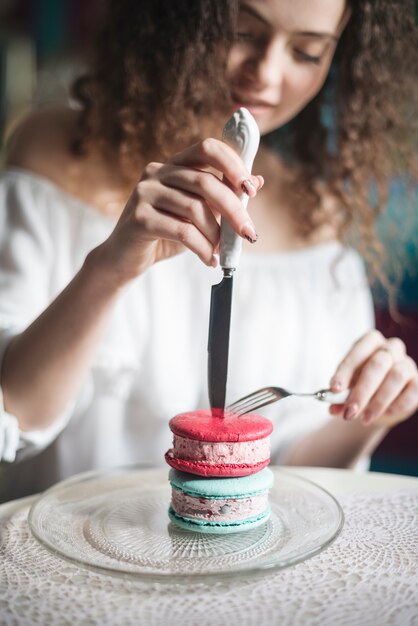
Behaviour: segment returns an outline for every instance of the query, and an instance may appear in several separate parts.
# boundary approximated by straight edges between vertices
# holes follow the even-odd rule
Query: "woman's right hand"
[[[226,144],[210,137],[188,148],[165,163],[151,163],[147,165],[140,180],[133,191],[111,235],[101,247],[112,268],[121,281],[125,282],[137,276],[158,261],[175,255],[187,248],[191,250],[208,266],[217,266],[217,260],[214,255],[218,249],[220,233],[219,223],[221,216],[228,220],[238,235],[255,242],[257,236],[251,219],[238,197],[244,191],[253,198],[263,183],[262,176],[251,176],[238,155]]]

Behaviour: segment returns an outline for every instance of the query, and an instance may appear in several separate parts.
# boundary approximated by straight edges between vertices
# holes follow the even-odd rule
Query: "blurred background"
[[[28,108],[62,100],[67,97],[68,86],[72,80],[82,69],[82,60],[88,48],[102,4],[101,0],[0,0],[0,129],[1,145],[4,146],[5,135],[16,121]]]
[[[66,100],[68,96],[68,87],[74,77],[80,73],[100,12],[102,0],[0,0],[0,163],[6,136],[18,119],[31,108]],[[390,315],[387,297],[384,290],[378,285],[374,285],[374,292],[377,326],[387,336],[400,336],[407,345],[409,354],[418,362],[418,193],[409,221],[405,220],[405,210],[407,199],[403,186],[397,181],[392,181],[390,206],[387,216],[381,220],[379,227],[387,249],[387,270],[394,275],[397,268],[401,267],[397,300],[398,315],[396,321]],[[372,470],[418,475],[418,415],[415,416],[392,430],[373,456]],[[396,245],[393,244],[392,223],[397,224]]]

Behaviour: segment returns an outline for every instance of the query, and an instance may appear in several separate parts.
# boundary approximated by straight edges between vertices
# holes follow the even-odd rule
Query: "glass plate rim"
[[[280,571],[311,558],[326,549],[338,538],[344,525],[345,519],[344,512],[338,500],[329,491],[312,480],[294,473],[285,466],[275,465],[268,465],[273,471],[287,476],[293,481],[302,485],[308,485],[315,490],[321,492],[334,506],[339,518],[338,525],[331,536],[323,543],[302,554],[290,559],[285,563],[279,562],[260,565],[243,569],[221,572],[205,572],[189,574],[177,573],[173,574],[148,572],[129,572],[90,563],[81,559],[77,559],[65,554],[43,538],[37,531],[33,519],[36,512],[36,508],[44,498],[75,483],[85,482],[97,478],[104,478],[114,476],[118,474],[133,473],[143,470],[163,470],[164,466],[151,463],[140,463],[109,468],[91,470],[74,475],[55,484],[40,494],[31,505],[28,514],[28,523],[31,533],[37,541],[53,555],[69,563],[93,572],[124,579],[163,583],[169,586],[175,586],[193,583],[198,584],[215,584],[224,580],[235,580],[249,577],[253,578],[262,577],[273,571]]]

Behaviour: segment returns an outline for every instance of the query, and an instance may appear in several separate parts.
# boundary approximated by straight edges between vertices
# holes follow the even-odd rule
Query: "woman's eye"
[[[235,35],[236,40],[246,42],[253,42],[257,39],[256,38],[252,33],[246,32],[237,32]]]
[[[319,56],[310,55],[302,50],[296,49],[295,48],[294,52],[297,57],[301,60],[304,61],[318,65],[321,63],[321,57]]]

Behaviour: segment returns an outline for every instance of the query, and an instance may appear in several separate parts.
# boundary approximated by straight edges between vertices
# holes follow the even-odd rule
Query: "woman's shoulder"
[[[90,148],[87,153],[79,156],[73,148],[77,138],[80,112],[67,107],[44,107],[28,114],[17,123],[6,144],[5,167],[27,172],[48,181],[68,195],[107,214],[111,212],[106,208],[113,202],[126,200],[122,195],[114,163],[112,168],[98,149]]]
[[[65,190],[70,183],[71,171],[74,167],[75,156],[71,153],[71,143],[77,124],[77,112],[65,107],[55,108],[46,107],[31,112],[17,122],[6,143],[5,167],[10,168],[16,168],[40,176],[49,180]]]

